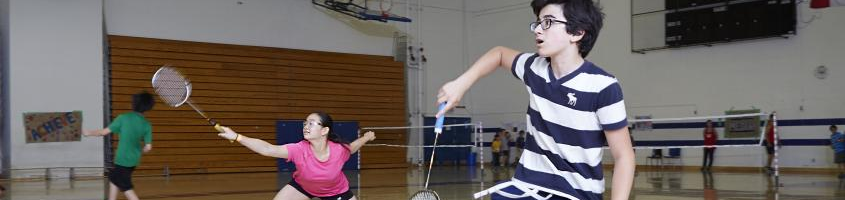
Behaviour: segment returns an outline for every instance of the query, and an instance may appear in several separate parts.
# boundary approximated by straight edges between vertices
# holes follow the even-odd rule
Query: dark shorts
[[[309,193],[303,189],[301,185],[300,185],[293,179],[287,184],[294,188],[301,193],[305,195],[310,199],[310,198],[314,198],[316,197],[321,199],[322,200],[348,200],[354,197],[354,194],[349,190],[343,193],[334,196],[322,197],[318,197]]]
[[[835,153],[835,160],[834,158],[835,163],[844,164],[845,164],[845,152],[841,152],[843,153]]]
[[[133,189],[133,185],[131,179],[132,174],[134,171],[135,167],[126,167],[118,165],[115,165],[113,169],[109,172],[108,177],[109,181],[113,184],[117,186],[121,191],[127,191]]]

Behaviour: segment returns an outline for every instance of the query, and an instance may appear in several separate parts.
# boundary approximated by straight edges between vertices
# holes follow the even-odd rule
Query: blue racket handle
[[[445,112],[444,114],[437,118],[435,125],[434,132],[440,134],[438,133],[442,133],[444,119],[445,117]],[[439,105],[438,113],[439,112],[444,110],[446,106],[446,102],[444,102]]]

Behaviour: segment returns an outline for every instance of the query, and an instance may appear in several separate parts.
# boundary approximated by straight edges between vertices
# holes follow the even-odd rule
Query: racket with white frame
[[[220,123],[209,117],[196,105],[189,98],[191,94],[192,88],[191,82],[175,68],[174,68],[169,65],[164,65],[158,69],[152,78],[152,85],[155,91],[161,99],[168,105],[172,107],[178,107],[185,104],[189,105],[193,110],[206,119],[208,123],[214,127],[217,131],[224,132]]]

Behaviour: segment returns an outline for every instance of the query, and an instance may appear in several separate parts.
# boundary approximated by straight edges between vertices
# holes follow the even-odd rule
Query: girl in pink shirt
[[[356,152],[366,143],[375,139],[374,132],[370,131],[351,143],[342,142],[338,135],[331,130],[332,120],[328,114],[321,112],[316,112],[309,115],[303,123],[303,132],[304,140],[297,143],[281,145],[273,145],[262,140],[251,138],[238,134],[227,127],[223,127],[225,132],[217,134],[221,137],[235,141],[264,156],[289,159],[287,160],[295,164],[297,170],[293,174],[293,180],[280,190],[273,200],[307,200],[315,197],[325,200],[356,200],[348,185],[348,181],[342,171],[343,164],[349,159],[350,155]]]

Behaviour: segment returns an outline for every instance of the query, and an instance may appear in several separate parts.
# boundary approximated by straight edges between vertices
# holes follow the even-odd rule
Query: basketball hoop
[[[389,5],[389,6],[386,10],[385,7],[385,0],[381,0],[379,5],[382,17],[382,18],[386,19],[389,18],[391,13],[389,12],[392,10],[393,6],[393,0],[390,0]]]
[[[393,14],[390,12],[393,7],[393,0],[385,2],[387,0],[380,0],[380,10],[370,10],[366,0],[361,5],[352,0],[348,0],[344,2],[340,0],[312,0],[313,5],[320,7],[362,20],[371,20],[383,22],[393,21],[404,22],[409,22],[413,21],[409,18]]]

